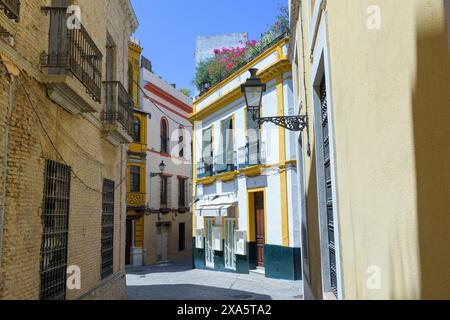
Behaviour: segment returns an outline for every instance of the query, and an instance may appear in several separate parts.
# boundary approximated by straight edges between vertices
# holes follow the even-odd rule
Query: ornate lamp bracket
[[[258,118],[257,120],[260,124],[267,123],[274,123],[275,125],[280,126],[288,130],[296,132],[301,131],[303,131],[307,126],[308,120],[307,115],[303,115],[299,116],[293,116],[271,117],[266,117]]]

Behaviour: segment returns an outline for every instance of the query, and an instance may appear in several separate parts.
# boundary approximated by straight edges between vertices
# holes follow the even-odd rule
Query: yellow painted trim
[[[204,95],[200,98],[194,102],[194,107],[200,103],[212,94],[214,91],[230,82],[239,74],[245,72],[253,66],[272,54],[272,53],[276,51],[278,47],[282,47],[284,44],[289,43],[289,39],[287,38],[281,40],[270,48],[265,51],[258,56],[250,62],[234,73],[227,78],[217,84],[213,87]]]
[[[248,241],[250,242],[254,242],[256,241],[255,228],[255,219],[254,214],[255,216],[254,199],[254,195],[251,191],[247,191],[248,199],[247,208],[247,212],[248,232]]]
[[[254,205],[254,194],[261,192],[263,193],[264,213],[264,221],[265,243],[267,243],[267,216],[268,212],[267,211],[266,198],[267,200],[266,193],[266,188],[257,188],[253,189],[247,189],[248,201],[247,205],[248,235],[248,242],[256,242],[256,215]]]
[[[282,243],[284,247],[289,247],[288,205],[287,182],[287,173],[285,169],[280,170],[281,205],[282,236]],[[278,116],[284,116],[284,82],[282,76],[277,79],[277,94],[278,112]],[[279,126],[279,151],[280,163],[285,166],[286,162],[286,142],[285,129]]]
[[[263,165],[255,165],[257,166],[247,167],[249,168],[244,168],[239,171],[239,173],[243,174],[247,176],[257,176],[261,174],[264,167]]]
[[[210,176],[212,177],[207,177],[198,179],[197,182],[199,184],[206,185],[210,185],[214,183],[217,179],[217,177],[215,176]]]
[[[211,102],[208,106],[197,112],[190,115],[188,120],[192,122],[195,121],[204,119],[209,116],[231,103],[243,97],[240,87],[237,87],[224,95]],[[289,60],[285,59],[277,61],[271,65],[264,69],[258,73],[259,76],[263,82],[267,83],[286,72],[291,71],[292,67]],[[193,104],[199,104],[198,100]]]
[[[196,152],[197,148],[196,143],[196,123],[194,123],[194,127],[192,133],[192,154],[193,178],[192,176],[193,182],[193,189],[192,198],[193,200],[196,195],[197,185],[197,173],[196,156]],[[194,202],[192,199],[192,233],[193,237],[196,237],[197,223],[196,210],[196,206],[193,202]],[[196,248],[192,248],[193,250]]]
[[[218,179],[224,182],[230,181],[234,179],[238,175],[238,171],[231,171],[233,172],[229,172],[223,173],[217,176],[217,180]]]

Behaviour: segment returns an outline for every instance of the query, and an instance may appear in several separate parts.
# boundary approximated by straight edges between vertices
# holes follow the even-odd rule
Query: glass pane
[[[248,108],[249,107],[259,107],[261,102],[262,94],[262,87],[246,87],[245,90],[245,94]]]

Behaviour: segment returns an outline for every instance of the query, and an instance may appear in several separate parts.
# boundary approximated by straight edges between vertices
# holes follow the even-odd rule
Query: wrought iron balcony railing
[[[237,152],[235,151],[230,151],[225,154],[221,154],[215,157],[214,164],[214,173],[217,174],[234,171],[237,169]]]
[[[260,141],[255,141],[257,142],[248,143],[246,146],[239,149],[238,160],[239,165],[239,169],[241,169],[253,166],[264,164],[266,163],[266,153],[265,144]]]
[[[201,159],[197,164],[197,176],[199,179],[212,176],[213,174],[213,163],[212,159],[214,159],[212,157],[210,158]]]
[[[122,84],[118,81],[108,81],[104,82],[105,100],[105,108],[102,114],[103,123],[106,125],[112,125],[121,124],[126,132],[131,136],[133,132],[133,105],[132,98]]]
[[[82,24],[69,29],[67,26],[67,20],[69,16],[66,7],[43,7],[42,10],[46,15],[50,14],[49,47],[49,53],[43,52],[41,56],[41,67],[46,68],[49,74],[56,75],[71,73],[81,82],[86,89],[87,93],[97,102],[101,101],[102,61],[103,56],[101,52]]]
[[[8,18],[17,21],[15,22],[19,22],[20,11],[21,3],[20,5],[20,0],[0,0],[0,11],[4,11],[4,12]]]

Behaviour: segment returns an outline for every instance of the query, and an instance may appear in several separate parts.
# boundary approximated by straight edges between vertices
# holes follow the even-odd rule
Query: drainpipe
[[[0,189],[1,194],[0,201],[0,271],[2,266],[3,244],[3,235],[5,215],[6,189],[7,185],[8,163],[8,150],[10,134],[10,126],[12,115],[14,108],[14,95],[16,83],[15,77],[19,75],[19,71],[17,67],[8,59],[0,55],[0,58],[3,62],[10,77],[8,95],[8,101],[6,119],[6,123],[5,130],[2,137],[3,142],[2,149],[3,158],[2,165],[2,179]],[[0,276],[0,289],[1,291],[2,284],[1,273]]]

